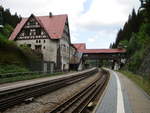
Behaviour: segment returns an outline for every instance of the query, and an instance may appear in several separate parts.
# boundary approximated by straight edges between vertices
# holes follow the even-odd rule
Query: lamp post
[[[2,11],[3,13],[3,8],[4,7],[0,6],[0,28],[3,28],[3,18]]]
[[[141,2],[141,7],[139,8],[142,8],[149,7],[150,3],[150,0],[140,0]]]

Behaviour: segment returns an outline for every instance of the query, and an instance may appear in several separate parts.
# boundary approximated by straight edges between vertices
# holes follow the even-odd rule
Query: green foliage
[[[4,26],[1,33],[8,39],[13,30],[12,26],[7,24],[5,25]]]
[[[7,83],[19,81],[27,80],[39,78],[46,77],[56,76],[64,74],[63,72],[55,72],[57,73],[49,74],[35,74],[20,76],[11,77],[5,78],[1,78],[0,80],[0,84],[5,83]]]
[[[128,20],[125,24],[123,28],[118,31],[116,42],[113,45],[113,47],[121,47],[126,49],[127,51],[127,63],[124,68],[131,71],[132,72],[136,73],[140,73],[139,70],[141,71],[142,68],[140,67],[143,67],[145,60],[144,58],[147,58],[148,54],[149,54],[148,50],[150,50],[150,12],[150,2],[146,0],[147,1],[141,3],[141,6],[137,14],[136,14],[134,10],[133,9],[132,15],[130,15]],[[144,71],[145,70],[147,70],[148,73],[149,71],[148,67],[144,67]],[[143,72],[143,75],[147,75],[146,73],[144,74]],[[146,60],[149,61],[148,59]]]
[[[16,43],[13,41],[7,40],[5,35],[0,35],[3,37],[0,37],[0,49],[4,49],[4,48],[6,49],[9,48],[7,49],[11,48],[16,49],[17,47]]]
[[[28,71],[25,67],[21,67],[16,65],[0,65],[0,74],[3,73],[7,73],[20,72],[27,72]]]
[[[0,72],[5,72],[7,70],[9,72],[15,72],[12,70],[19,70],[15,66],[21,67],[20,68],[21,71],[24,68],[31,68],[29,67],[31,64],[35,64],[42,61],[41,56],[29,48],[24,46],[25,47],[18,47],[14,41],[10,41],[4,38],[1,38],[0,36],[0,65],[2,65],[1,68]],[[14,68],[11,69],[9,68],[9,65]],[[15,65],[14,67],[10,65]],[[6,69],[5,67],[6,65]]]
[[[134,54],[130,59],[130,61],[128,65],[128,69],[131,71],[136,73],[137,72],[137,68],[138,70],[142,62],[143,58],[143,54],[144,50],[140,50],[139,52],[135,52]]]
[[[27,68],[31,68],[32,64],[39,64],[37,63],[41,62],[42,55],[40,53],[40,55],[29,48],[24,46],[25,47],[18,47],[14,41],[12,41],[8,40],[8,39],[10,35],[13,30],[13,29],[19,21],[17,15],[18,14],[13,15],[12,16],[8,9],[5,10],[3,8],[4,25],[4,27],[0,29],[0,65],[1,67],[0,72],[6,72],[6,69],[9,72],[15,72],[15,70],[22,71],[20,70],[26,71],[23,69]],[[13,68],[12,69],[10,68],[9,67],[9,66]],[[21,68],[19,68],[15,67],[17,66]],[[33,67],[34,68],[37,66]]]
[[[137,71],[140,67],[142,63],[143,59],[144,61],[144,57],[147,53],[146,52],[149,47],[148,46],[149,42],[150,44],[150,37],[148,37],[146,33],[141,30],[141,31],[133,36],[130,41],[128,48],[128,55],[130,56],[129,69],[129,70],[133,72],[137,72]]]
[[[40,60],[40,56],[43,54],[37,52],[33,50],[29,47],[26,45],[21,46],[20,48],[24,55],[28,57],[29,59],[29,60],[33,61],[37,61]]]
[[[139,69],[141,65],[145,55],[147,54],[147,48],[148,50],[150,46],[148,46],[150,43],[150,36],[148,35],[150,24],[143,24],[141,27],[139,32],[135,34],[136,33],[133,33],[131,39],[129,41],[127,48],[127,55],[129,56],[129,60],[127,66],[130,71],[135,72]]]
[[[2,6],[2,10],[3,22],[4,25],[8,24],[11,25],[14,29],[15,27],[16,26],[19,21],[20,23],[21,17],[17,15],[17,13],[14,14],[16,15],[12,15],[9,9],[4,9]]]
[[[132,33],[137,33],[139,31],[140,27],[140,26],[143,21],[142,15],[138,13],[139,14],[136,14],[134,8],[131,15],[130,14],[128,20],[124,25],[123,29],[120,29],[118,32],[116,40],[113,46],[113,48],[117,48],[118,47],[120,42],[125,40],[129,41],[132,35]]]
[[[121,48],[125,48],[125,50],[128,46],[129,42],[126,40],[124,40],[120,42],[119,45]]]
[[[1,31],[0,34],[0,39],[6,39],[6,36],[4,34],[3,35]]]

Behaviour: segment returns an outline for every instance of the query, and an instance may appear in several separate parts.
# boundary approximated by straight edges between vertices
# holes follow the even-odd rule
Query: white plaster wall
[[[62,64],[61,69],[64,70],[64,69],[67,70],[69,69],[69,60],[70,60],[69,56],[70,50],[69,51],[70,46],[69,48],[70,44],[69,46],[68,40],[66,40],[66,36],[65,38],[61,38],[60,40],[60,44],[61,56],[61,60]],[[65,67],[62,66],[65,65]],[[65,49],[64,47],[65,44]]]
[[[75,47],[74,49],[71,45],[70,48],[70,61],[71,61],[73,57],[74,57],[76,52]]]
[[[44,61],[51,61],[56,63],[56,61],[57,55],[56,57],[57,53],[57,42],[50,39],[39,39],[36,39],[32,40],[18,40],[16,41],[18,45],[29,44],[31,44],[31,49],[35,50],[33,49],[35,49],[35,45],[42,45],[41,51],[43,55]],[[37,41],[41,40],[40,41],[40,43],[36,43],[36,40],[39,40]],[[45,44],[44,41],[44,40],[45,40]],[[44,48],[45,46],[45,50]]]

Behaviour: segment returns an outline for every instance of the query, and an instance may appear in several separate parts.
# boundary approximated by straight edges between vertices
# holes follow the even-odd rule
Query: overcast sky
[[[116,35],[119,29],[123,27],[124,23],[127,21],[129,13],[130,15],[131,13],[133,8],[138,9],[140,5],[140,4],[139,0],[0,0],[1,3],[4,8],[9,8],[10,10],[13,14],[16,12],[23,17],[29,17],[32,13],[37,16],[43,16],[48,15],[50,11],[51,12],[55,15],[62,14],[68,14],[69,20],[69,24],[71,35],[71,39],[72,43],[86,43],[88,49],[89,48],[109,48],[110,43],[114,42],[116,38]]]

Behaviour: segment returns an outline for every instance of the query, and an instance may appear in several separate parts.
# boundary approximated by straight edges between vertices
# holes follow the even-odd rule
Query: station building
[[[70,44],[71,46],[70,37],[70,33],[69,29],[68,16],[66,15],[52,15],[52,13],[49,13],[49,16],[36,16],[32,14],[31,15],[29,18],[22,18],[21,22],[19,23],[18,24],[14,30],[9,38],[9,40],[14,40],[20,46],[26,45],[27,46],[34,50],[39,52],[43,54],[43,59],[44,63],[43,70],[45,71],[49,70],[52,71],[55,69],[63,71],[68,70],[69,70],[70,58]]]
[[[90,64],[89,61],[96,61],[96,65],[93,65],[98,67],[101,65],[98,63],[104,59],[109,60],[113,60],[114,63],[116,63],[115,65],[119,64],[118,68],[120,67],[121,61],[124,56],[125,50],[121,49],[87,49],[85,43],[81,43],[71,44],[70,37],[70,33],[68,20],[68,16],[66,15],[54,15],[51,13],[49,13],[49,16],[36,16],[32,14],[29,18],[22,18],[21,22],[17,24],[16,28],[14,30],[10,36],[9,39],[17,42],[18,46],[22,46],[26,45],[27,46],[33,50],[42,54],[43,56],[43,71],[46,72],[51,71],[49,72],[58,71],[79,70],[81,70],[89,67],[88,65]]]

